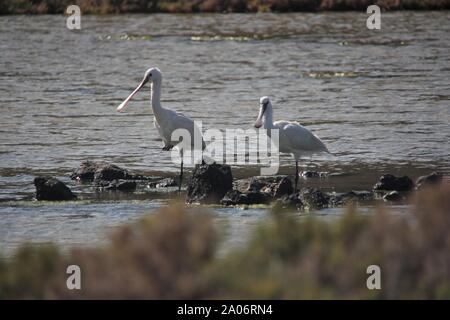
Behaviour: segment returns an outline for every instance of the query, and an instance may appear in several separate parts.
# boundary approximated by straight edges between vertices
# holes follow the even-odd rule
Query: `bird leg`
[[[179,185],[178,191],[180,195],[181,193],[181,187],[183,175],[183,149],[181,149],[180,152],[181,163],[180,168]]]
[[[294,193],[297,193],[298,191],[298,187],[297,189],[299,176],[298,164],[298,160],[296,160],[296,166],[295,181],[295,186]]]

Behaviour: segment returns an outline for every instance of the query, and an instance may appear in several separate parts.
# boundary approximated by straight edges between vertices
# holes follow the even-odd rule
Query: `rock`
[[[292,182],[289,178],[282,176],[277,176],[273,177],[255,177],[237,180],[233,184],[234,189],[240,191],[241,193],[256,192],[261,192],[278,198],[286,194],[289,194],[293,192]]]
[[[249,192],[244,195],[246,196],[248,200],[248,204],[268,204],[271,200],[272,199],[271,195],[263,192]]]
[[[78,169],[74,170],[70,176],[72,180],[89,181],[102,181],[125,180],[147,180],[150,178],[145,176],[137,175],[131,173],[127,170],[120,167],[116,165],[101,161],[93,162],[95,161],[83,161]]]
[[[276,201],[275,206],[276,207],[284,209],[291,209],[302,210],[304,206],[302,201],[301,200],[298,193],[293,193],[295,194],[285,195]]]
[[[95,173],[94,177],[94,181],[107,181],[120,180],[133,179],[133,176],[129,174],[127,170],[121,168],[115,165],[110,164],[106,164],[108,165],[103,166],[98,170]]]
[[[309,208],[318,209],[325,208],[329,206],[330,196],[315,188],[305,188],[300,191],[299,197],[304,206]]]
[[[258,178],[254,178],[256,177],[252,178],[248,187],[246,191],[254,192],[258,192],[264,187],[268,184],[267,183],[257,179]]]
[[[179,185],[178,180],[179,179],[171,178],[165,178],[158,181],[152,182],[147,185],[151,188],[163,188],[172,187],[176,187]]]
[[[99,180],[110,181],[120,179],[133,179],[133,175],[129,173],[126,169],[121,168],[115,165],[107,163],[102,161],[98,162],[88,161],[83,161],[78,169],[73,172],[70,177],[74,180],[89,181],[101,181]]]
[[[229,191],[228,191],[220,202],[222,205],[229,206],[238,205],[243,204],[248,205],[248,199],[246,195],[237,190],[231,190]]]
[[[288,195],[294,192],[294,188],[293,187],[292,182],[289,178],[285,177],[281,179],[281,180],[275,187],[272,194],[273,194],[273,197],[278,198],[285,195]]]
[[[416,181],[416,189],[419,190],[425,187],[438,185],[442,182],[443,178],[443,177],[442,173],[436,172],[431,173],[431,174],[419,177]]]
[[[100,180],[96,185],[98,188],[106,190],[113,190],[131,192],[135,191],[137,185],[135,181],[120,180],[116,180],[110,181]]]
[[[381,176],[380,180],[374,185],[373,189],[376,191],[409,191],[413,189],[414,188],[414,184],[413,182],[410,178],[406,176],[400,177],[394,177],[396,176],[390,174],[386,174],[386,175]]]
[[[397,191],[391,191],[383,196],[383,199],[386,201],[399,201],[403,199],[403,196]]]
[[[34,184],[36,188],[36,200],[51,200],[55,201],[68,200],[74,200],[78,198],[64,183],[57,179],[52,177],[36,177],[34,180]]]
[[[343,194],[334,195],[330,197],[330,205],[336,206],[340,205],[344,205],[349,202],[354,201],[366,201],[373,200],[374,196],[372,192],[366,191],[349,191],[351,192],[341,193]]]
[[[220,201],[228,191],[232,189],[233,180],[230,166],[214,163],[212,164],[200,164],[196,165],[191,178],[188,184],[186,202],[189,203],[195,202],[204,203],[219,203]]]
[[[229,190],[220,202],[223,206],[224,205],[228,206],[239,205],[266,204],[270,202],[271,196],[262,192],[249,192],[244,194],[237,190]]]
[[[257,176],[249,178],[240,179],[233,182],[233,189],[241,191],[239,192],[245,193],[251,191],[258,192],[256,191],[273,192],[270,190],[267,188],[272,188],[276,184],[280,182],[284,177],[282,176]]]
[[[278,198],[293,192],[292,181],[286,177],[252,177],[254,178],[243,179],[235,181],[234,185],[235,189],[229,191],[221,201],[222,205],[235,205],[244,204],[248,205],[253,204],[267,204],[272,201],[274,197]]]

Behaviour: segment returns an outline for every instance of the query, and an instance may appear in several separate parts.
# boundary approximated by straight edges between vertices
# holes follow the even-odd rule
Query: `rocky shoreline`
[[[341,206],[354,202],[381,200],[392,202],[405,200],[412,192],[441,183],[444,176],[438,172],[433,172],[427,175],[419,177],[415,182],[407,176],[397,177],[391,174],[385,174],[375,183],[372,190],[358,191],[351,190],[341,193],[323,191],[318,188],[304,187],[295,193],[292,180],[289,176],[258,176],[241,179],[233,179],[232,170],[229,165],[214,164],[198,164],[194,169],[186,187],[186,197],[185,202],[189,204],[212,204],[226,206],[272,205],[284,209],[293,209],[301,211]],[[178,187],[178,179],[170,178],[163,178],[155,181],[155,177],[138,175],[116,165],[101,161],[84,161],[69,177],[79,183],[90,184],[99,192],[109,191],[134,193],[138,184],[144,184],[148,188],[159,189]],[[59,201],[79,199],[65,184],[55,177],[35,177],[34,182],[36,189],[36,200]],[[320,179],[327,177],[326,172],[302,172],[304,178]]]

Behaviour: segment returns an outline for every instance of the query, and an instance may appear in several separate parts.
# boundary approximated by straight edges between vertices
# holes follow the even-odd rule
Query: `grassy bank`
[[[153,13],[157,12],[172,13],[217,12],[290,12],[336,10],[352,10],[365,11],[369,5],[376,4],[385,10],[429,10],[450,9],[450,0],[227,0],[223,1],[219,0],[107,0],[0,0],[0,14],[63,14],[69,5],[74,4],[79,5],[83,14],[139,13]]]
[[[90,249],[77,249],[64,256],[56,246],[35,247],[26,246],[17,251],[14,257],[0,263],[0,298],[141,298],[159,299],[170,298],[247,298],[280,299],[319,298],[371,298],[380,299],[401,298],[450,299],[450,187],[419,193],[412,201],[411,212],[403,216],[394,216],[381,207],[372,215],[359,215],[356,208],[349,208],[346,214],[331,222],[309,215],[300,219],[284,212],[273,212],[270,221],[263,222],[254,232],[246,246],[218,257],[216,247],[219,240],[209,216],[198,209],[188,212],[180,205],[167,207],[135,224],[122,227],[112,236],[110,244],[105,247]],[[66,269],[71,263],[81,266],[82,290],[69,291],[66,287]],[[374,264],[381,268],[381,290],[367,290],[367,266]]]

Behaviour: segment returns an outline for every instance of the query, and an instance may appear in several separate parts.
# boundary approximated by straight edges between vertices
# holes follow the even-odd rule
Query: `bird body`
[[[319,137],[303,126],[296,122],[278,121],[273,124],[273,128],[274,128],[279,130],[279,148],[280,152],[292,154],[297,161],[300,157],[313,155],[322,152],[329,152],[325,144],[321,141]]]
[[[282,120],[273,122],[273,110],[271,102],[268,97],[262,97],[260,100],[260,110],[259,115],[255,123],[255,128],[260,128],[261,126],[268,131],[269,136],[271,129],[277,129],[279,137],[278,146],[280,153],[289,153],[294,156],[296,163],[295,190],[297,190],[298,178],[298,161],[303,156],[310,156],[319,153],[330,153],[322,140],[308,129],[296,122]]]

